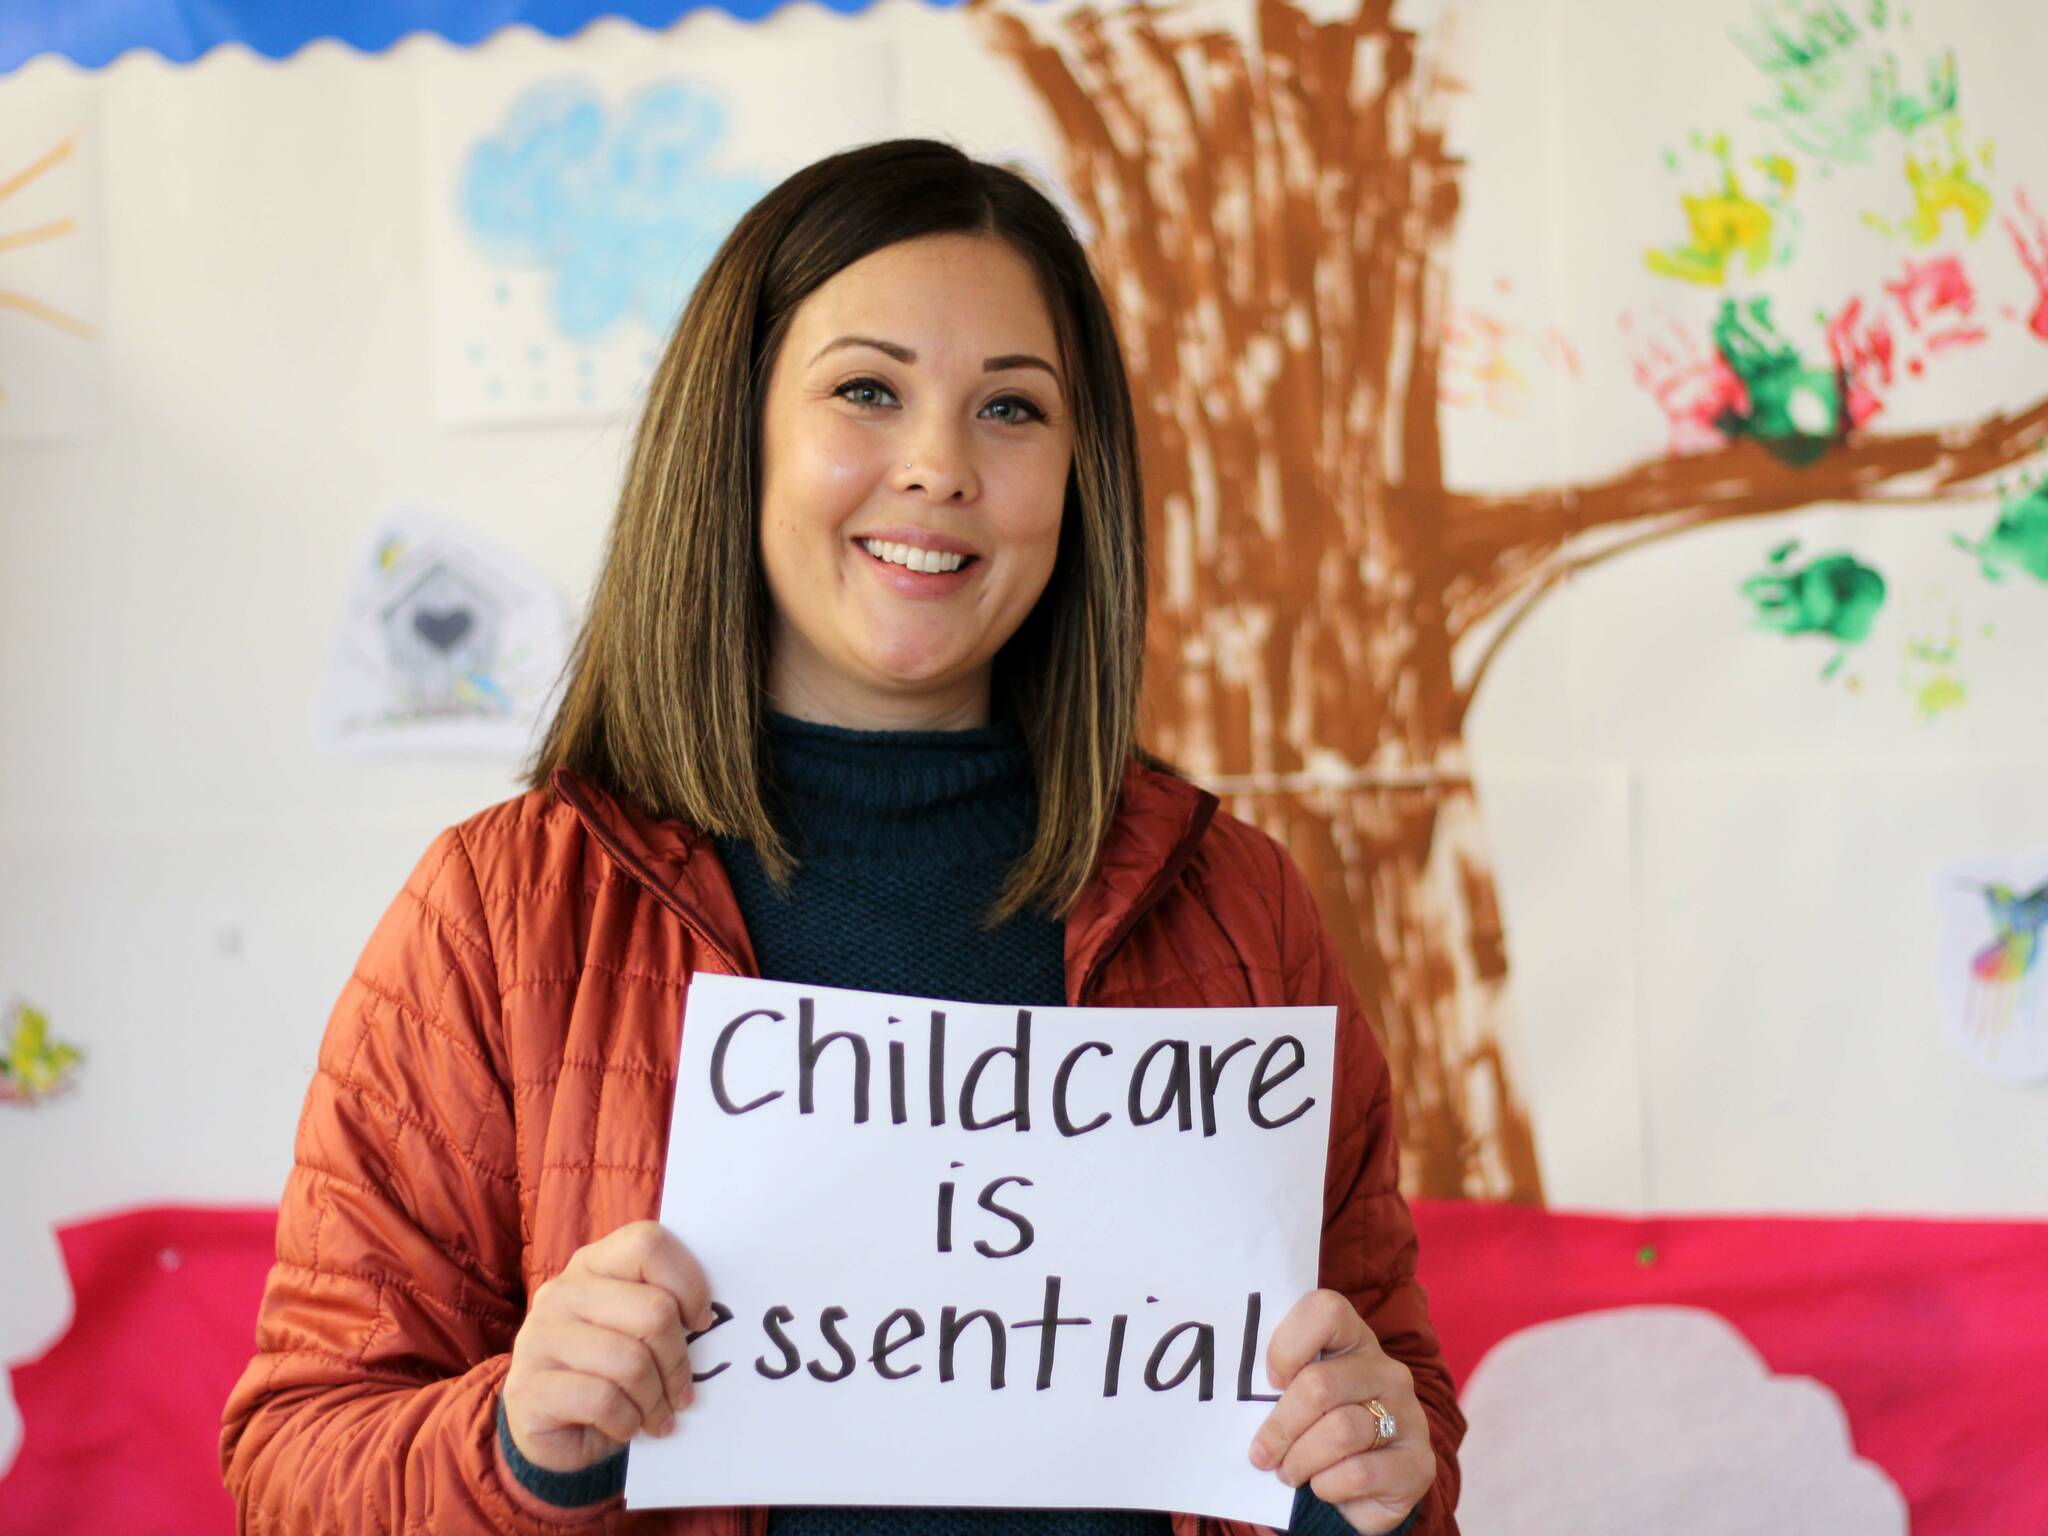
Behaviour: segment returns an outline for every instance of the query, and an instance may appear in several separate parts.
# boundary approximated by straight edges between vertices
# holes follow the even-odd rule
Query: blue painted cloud
[[[611,122],[597,93],[578,81],[557,81],[533,87],[513,105],[496,135],[477,144],[466,159],[459,192],[462,219],[483,250],[497,261],[546,267],[555,274],[550,300],[557,326],[570,340],[593,341],[628,315],[658,334],[667,332],[716,243],[766,187],[752,178],[714,172],[705,164],[725,134],[725,116],[717,101],[701,90],[675,83],[650,86],[627,102]]]

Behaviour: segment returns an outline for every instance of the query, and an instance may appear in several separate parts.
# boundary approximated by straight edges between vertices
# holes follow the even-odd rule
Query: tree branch
[[[1713,520],[1710,509],[1693,509],[1648,529],[1638,530],[1594,551],[1557,557],[1524,573],[1501,589],[1501,600],[1527,587],[1515,609],[1489,639],[1465,680],[1456,687],[1448,717],[1451,731],[1459,733],[1485,675],[1509,639],[1551,590],[1570,578],[1617,557],[1689,532]],[[1862,505],[1921,506],[1937,504],[1948,498],[1930,497],[1868,498]]]
[[[2048,398],[2017,415],[1995,414],[1973,427],[1851,439],[1804,468],[1783,463],[1754,439],[1742,439],[1716,451],[1645,463],[1604,481],[1503,495],[1449,494],[1442,499],[1444,565],[1469,592],[1456,604],[1459,637],[1533,580],[1547,589],[1562,572],[1553,570],[1569,543],[1594,530],[1678,515],[1659,537],[1707,524],[1770,515],[1824,503],[1940,503],[2048,442]],[[1566,559],[1566,569],[1584,564]]]

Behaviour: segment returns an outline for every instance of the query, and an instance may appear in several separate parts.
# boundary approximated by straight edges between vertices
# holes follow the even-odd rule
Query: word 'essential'
[[[1124,1310],[1104,1319],[1068,1313],[1062,1300],[1062,1277],[1048,1274],[1038,1315],[1006,1322],[993,1309],[944,1306],[934,1319],[916,1308],[899,1307],[847,1338],[848,1308],[823,1307],[813,1328],[802,1330],[792,1309],[778,1304],[763,1312],[759,1327],[770,1346],[751,1361],[727,1359],[692,1373],[694,1382],[710,1381],[737,1363],[765,1380],[814,1380],[828,1385],[849,1379],[863,1363],[882,1381],[904,1380],[934,1366],[939,1382],[952,1383],[960,1376],[979,1386],[985,1365],[987,1389],[999,1392],[1011,1384],[1010,1345],[1031,1344],[1024,1364],[1037,1391],[1052,1389],[1063,1329],[1076,1336],[1067,1353],[1083,1355],[1086,1388],[1110,1399],[1138,1386],[1157,1394],[1186,1386],[1200,1402],[1216,1400],[1220,1328],[1204,1320],[1188,1320],[1167,1325]],[[1254,1385],[1262,1307],[1261,1292],[1248,1292],[1235,1353],[1235,1401],[1277,1402],[1278,1394],[1259,1392]],[[730,1307],[714,1302],[711,1327],[689,1333],[693,1361],[723,1353],[714,1344],[696,1345],[735,1319]]]

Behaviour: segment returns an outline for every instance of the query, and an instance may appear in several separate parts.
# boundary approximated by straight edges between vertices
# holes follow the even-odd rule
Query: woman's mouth
[[[880,564],[920,575],[942,576],[956,574],[977,562],[977,556],[927,549],[915,545],[878,539],[861,539],[856,541],[867,554]]]

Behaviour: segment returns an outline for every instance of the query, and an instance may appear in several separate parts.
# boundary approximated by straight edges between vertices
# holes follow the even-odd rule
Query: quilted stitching
[[[567,781],[576,802],[542,791],[496,805],[436,839],[378,927],[336,1007],[307,1101],[252,1362],[227,1406],[222,1462],[249,1529],[643,1532],[695,1536],[760,1536],[758,1512],[599,1512],[568,1522],[531,1515],[497,1481],[494,1398],[526,1298],[581,1246],[628,1220],[656,1216],[684,990],[690,974],[751,953],[724,873],[689,829],[642,817],[588,785]],[[1461,1422],[1413,1276],[1413,1229],[1397,1189],[1385,1064],[1293,861],[1265,833],[1220,813],[1155,906],[1101,961],[1091,1002],[1153,1006],[1336,1001],[1343,1019],[1326,1212],[1324,1280],[1345,1290],[1415,1373],[1446,1468],[1417,1531],[1444,1536]],[[1070,984],[1157,876],[1202,802],[1192,787],[1132,766],[1118,823],[1065,940]],[[601,847],[589,820],[596,817],[637,875]]]

